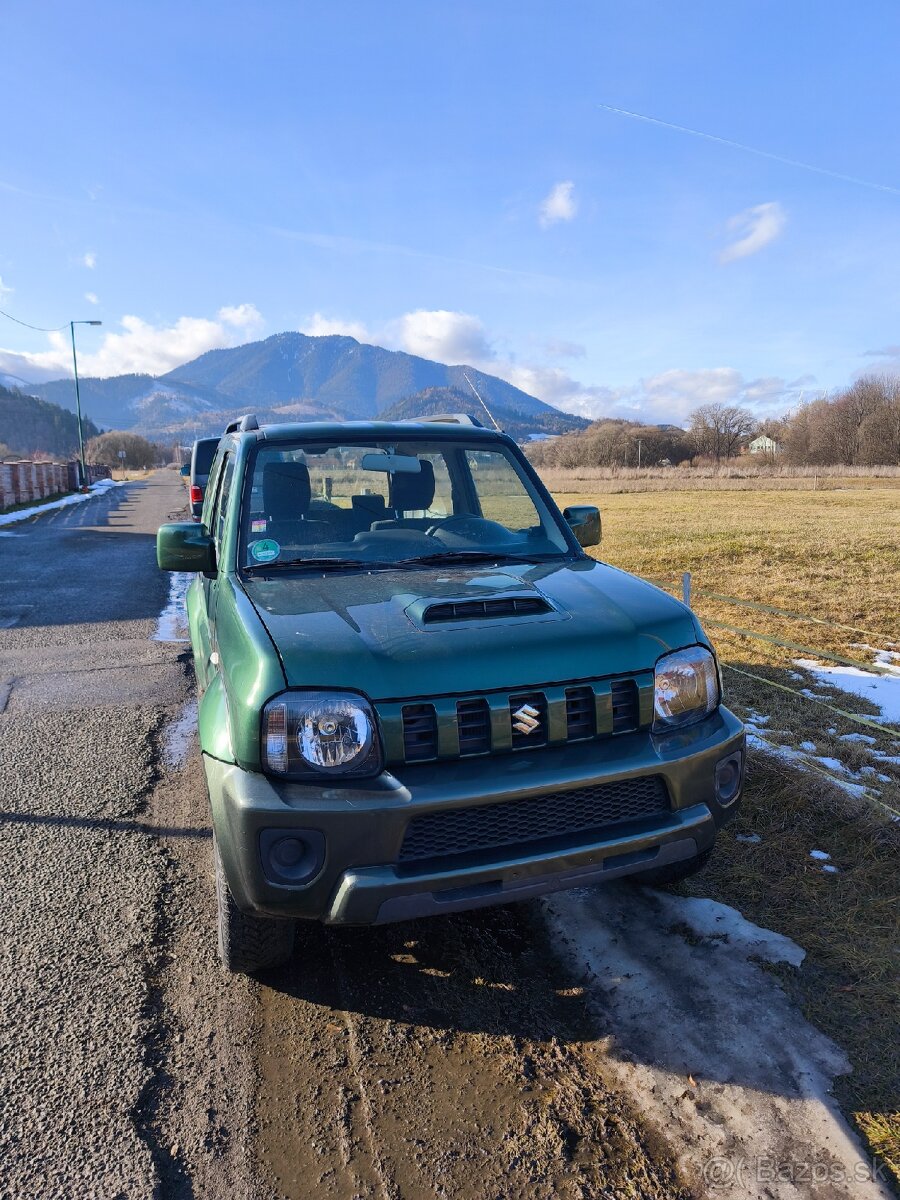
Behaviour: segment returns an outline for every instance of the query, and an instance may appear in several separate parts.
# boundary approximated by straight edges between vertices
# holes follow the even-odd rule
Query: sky
[[[214,347],[240,344],[286,330],[339,334],[495,373],[553,405],[585,415],[682,422],[697,404],[725,400],[771,416],[867,372],[900,371],[900,129],[896,64],[900,19],[896,0],[684,0],[569,0],[365,0],[143,3],[6,0],[0,8],[4,103],[0,116],[0,309],[30,324],[64,331],[42,334],[0,317],[0,371],[34,382],[71,373],[68,321],[98,319],[103,327],[77,329],[81,374],[162,373]]]

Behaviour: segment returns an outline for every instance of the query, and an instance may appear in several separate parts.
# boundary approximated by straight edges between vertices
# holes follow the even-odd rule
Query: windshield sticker
[[[267,528],[267,520],[263,518],[264,519],[253,519],[251,522],[251,533],[265,533]]]
[[[253,559],[257,562],[263,563],[273,561],[279,556],[281,548],[278,542],[271,539],[263,539],[251,543],[249,547],[250,553]]]

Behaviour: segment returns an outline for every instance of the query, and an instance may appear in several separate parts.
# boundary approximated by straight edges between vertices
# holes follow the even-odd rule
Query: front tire
[[[214,837],[214,850],[217,904],[218,946],[220,961],[227,972],[251,975],[263,970],[285,964],[290,960],[294,948],[295,924],[290,920],[256,916],[240,911],[228,887],[217,843]]]

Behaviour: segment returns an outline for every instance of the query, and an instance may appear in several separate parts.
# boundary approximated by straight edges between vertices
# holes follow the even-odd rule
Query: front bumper
[[[644,732],[556,748],[398,768],[375,779],[322,786],[280,781],[204,756],[215,830],[229,887],[241,909],[274,916],[316,919],[335,924],[372,924],[489,905],[616,877],[688,859],[712,846],[717,829],[739,808],[739,797],[726,807],[716,801],[715,766],[725,757],[744,748],[744,727],[724,708],[686,732],[656,738]],[[663,776],[671,801],[671,811],[616,825],[545,848],[533,843],[511,856],[508,849],[487,861],[483,852],[476,865],[400,864],[400,852],[407,825],[414,816],[446,809],[522,800],[548,793],[621,781],[650,775]],[[316,830],[324,836],[325,854],[320,871],[304,886],[275,884],[265,874],[259,845],[262,830]]]

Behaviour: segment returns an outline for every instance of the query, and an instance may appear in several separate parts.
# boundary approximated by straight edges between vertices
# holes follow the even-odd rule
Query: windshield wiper
[[[421,556],[399,559],[396,565],[433,564],[460,562],[520,563],[532,565],[538,562],[547,560],[550,556],[525,556],[506,553],[501,551],[495,552],[459,550],[447,550]]]
[[[247,571],[264,573],[268,571],[288,568],[293,569],[306,568],[318,570],[344,570],[351,568],[362,570],[380,570],[392,568],[395,564],[388,561],[374,560],[369,561],[353,558],[325,557],[305,557],[250,564],[243,569]]]

